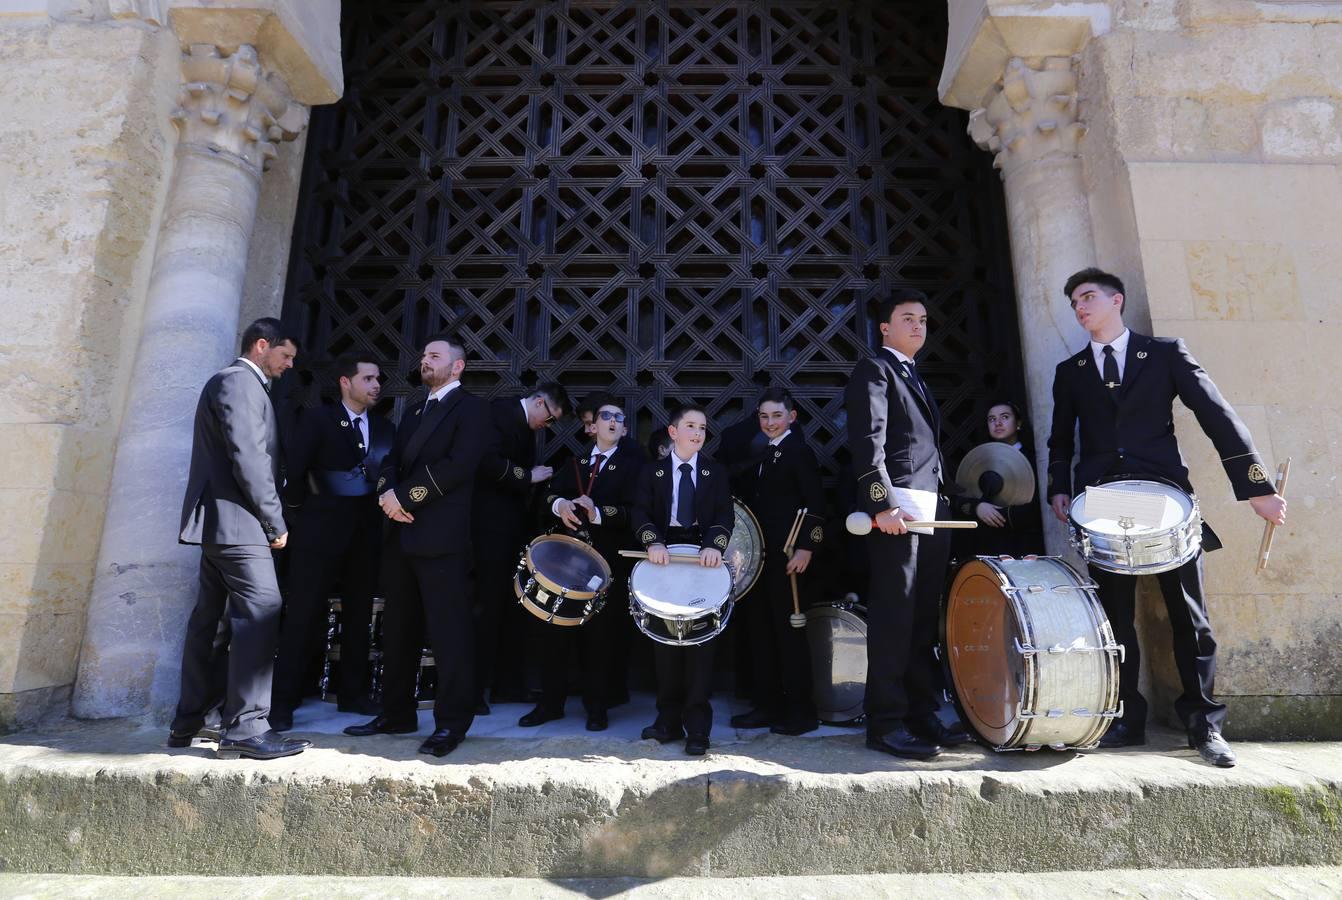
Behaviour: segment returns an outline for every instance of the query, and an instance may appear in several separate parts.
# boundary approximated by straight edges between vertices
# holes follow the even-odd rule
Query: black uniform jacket
[[[371,449],[366,457],[362,448],[360,430],[351,424],[348,412],[340,402],[301,410],[285,443],[286,479],[283,494],[286,507],[297,510],[295,541],[342,545],[357,525],[355,515],[366,507],[376,508],[376,483],[383,462],[392,446],[396,428],[382,416],[368,415]]]
[[[638,476],[631,512],[632,529],[637,542],[645,548],[658,543],[666,544],[665,534],[670,522],[674,467],[680,464],[673,452],[665,458],[643,467]],[[695,490],[695,504],[698,523],[701,533],[701,546],[725,552],[729,544],[735,517],[726,467],[701,452],[697,456],[698,475]]]
[[[469,545],[471,504],[477,469],[486,449],[489,433],[489,404],[458,386],[426,414],[423,401],[405,413],[398,427],[392,449],[384,461],[377,488],[379,493],[392,488],[404,509],[414,515],[414,523],[392,523],[402,549],[407,555],[434,556],[468,551]]]
[[[814,551],[823,543],[825,514],[822,475],[818,462],[803,433],[795,426],[777,446],[771,446],[766,442],[752,460],[753,465],[739,479],[743,486],[744,500],[758,519],[769,550],[780,550],[799,510],[806,507],[807,512],[795,544],[795,548]]]
[[[1105,387],[1089,346],[1057,366],[1053,387],[1054,411],[1049,445],[1048,496],[1069,495],[1112,474],[1154,475],[1173,482],[1192,494],[1188,471],[1174,435],[1173,401],[1176,396],[1194,415],[1216,449],[1238,500],[1275,492],[1247,429],[1180,339],[1155,338],[1130,332],[1122,386],[1115,392]],[[1080,453],[1073,478],[1070,468],[1075,446],[1074,432],[1079,421]]]
[[[618,550],[628,548],[631,509],[639,473],[647,461],[636,442],[626,443],[622,441],[615,448],[594,480],[589,477],[591,454],[578,457],[560,466],[553,476],[545,503],[545,513],[551,522],[559,521],[552,509],[557,499],[573,500],[586,492],[600,511],[602,521],[596,525],[588,523],[586,527],[597,550],[613,565],[618,557]],[[580,519],[585,516],[581,508],[578,513]],[[591,491],[586,491],[591,480]]]
[[[517,398],[492,399],[488,404],[487,444],[477,475],[475,504],[477,529],[498,533],[515,534],[526,530],[526,515],[532,488],[531,470],[536,464],[536,435],[529,425],[521,403]]]
[[[891,496],[891,488],[896,487],[937,492],[941,490],[943,464],[939,441],[939,412],[925,401],[894,354],[882,348],[876,355],[860,361],[855,368],[845,391],[848,436],[853,468],[858,484],[858,502],[873,516],[896,505]]]

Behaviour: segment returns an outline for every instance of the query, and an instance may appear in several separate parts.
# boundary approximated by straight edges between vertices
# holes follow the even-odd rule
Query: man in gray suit
[[[181,517],[180,542],[202,546],[199,595],[189,620],[183,653],[181,692],[168,746],[188,747],[213,709],[219,707],[220,729],[217,757],[269,759],[301,753],[310,743],[286,738],[270,729],[268,720],[281,602],[271,550],[284,548],[288,535],[278,494],[280,450],[277,420],[269,395],[271,381],[291,367],[298,348],[277,319],[263,317],[250,325],[243,334],[241,356],[207,381],[196,409],[191,463]]]

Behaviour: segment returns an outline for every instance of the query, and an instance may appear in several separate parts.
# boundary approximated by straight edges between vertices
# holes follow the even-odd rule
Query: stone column
[[[262,69],[254,46],[243,44],[229,57],[211,44],[192,44],[182,58],[183,87],[173,117],[181,137],[157,242],[140,337],[121,431],[73,703],[76,716],[95,718],[169,712],[176,702],[184,625],[194,600],[198,549],[176,544],[182,492],[191,450],[193,416],[199,390],[209,376],[237,355],[235,343],[249,242],[256,215],[261,175],[278,142],[295,138],[307,123],[308,108],[293,100],[283,79]]]
[[[1052,56],[1032,65],[1019,58],[1009,59],[1001,82],[970,116],[970,134],[979,145],[995,154],[995,167],[1001,170],[1004,180],[1029,404],[1038,450],[1040,472],[1046,472],[1048,431],[1052,407],[1051,386],[1055,365],[1078,349],[1086,339],[1061,291],[1069,274],[1095,263],[1094,243],[1078,145],[1086,130],[1078,118],[1077,77],[1072,58]],[[1062,553],[1066,545],[1064,529],[1050,513],[1045,514],[1045,537],[1049,553]]]

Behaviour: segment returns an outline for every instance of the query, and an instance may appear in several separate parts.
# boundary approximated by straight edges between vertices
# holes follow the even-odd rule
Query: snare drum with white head
[[[1175,569],[1197,556],[1202,544],[1202,520],[1196,499],[1173,485],[1155,481],[1134,479],[1114,481],[1097,486],[1101,490],[1118,492],[1151,513],[1143,523],[1123,514],[1113,515],[1113,510],[1101,510],[1098,503],[1087,504],[1087,490],[1072,500],[1068,521],[1071,544],[1087,562],[1105,571],[1133,575],[1156,574]]]
[[[674,646],[689,646],[701,644],[713,639],[725,629],[733,609],[733,573],[728,563],[711,569],[694,562],[673,562],[660,566],[643,559],[635,565],[630,576],[630,612],[638,629],[654,641]],[[689,544],[671,544],[667,549],[672,555],[697,556],[701,547]]]

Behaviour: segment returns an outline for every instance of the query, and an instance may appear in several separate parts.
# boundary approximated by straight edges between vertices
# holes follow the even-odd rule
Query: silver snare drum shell
[[[1160,482],[1134,479],[1111,482],[1099,486],[1108,489],[1160,495],[1165,498],[1165,516],[1159,527],[1132,526],[1125,529],[1121,523],[1087,514],[1085,490],[1071,504],[1068,522],[1071,546],[1089,563],[1104,571],[1132,575],[1157,574],[1175,569],[1194,558],[1201,548],[1202,522],[1196,498],[1173,486]]]
[[[728,563],[716,568],[709,568],[693,563],[672,562],[662,566],[643,560],[636,564],[630,574],[629,602],[631,615],[637,627],[652,640],[672,646],[693,646],[712,640],[725,629],[734,607],[733,592],[734,573]],[[697,545],[674,544],[667,548],[674,555],[696,555],[700,549]]]
[[[836,603],[831,605],[810,607],[807,611],[807,637],[812,661],[813,695],[818,717],[825,724],[856,724],[864,719],[864,703],[867,674],[867,628],[865,607],[857,604]]]

